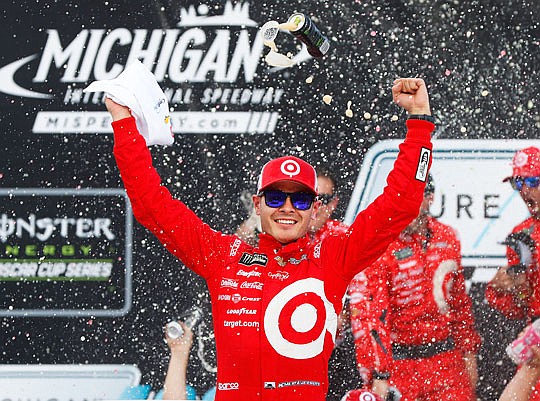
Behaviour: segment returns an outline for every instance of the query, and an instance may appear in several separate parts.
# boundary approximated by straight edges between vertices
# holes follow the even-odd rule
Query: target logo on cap
[[[281,165],[281,172],[285,175],[289,176],[291,178],[296,175],[300,174],[300,167],[299,163],[294,160],[289,159],[289,160],[284,161]]]
[[[540,149],[536,147],[533,146],[517,151],[513,158],[512,163],[513,170],[511,176],[531,177],[540,176]],[[507,181],[512,177],[507,177],[502,181]]]
[[[264,330],[270,344],[280,355],[295,359],[308,359],[316,356],[323,351],[326,332],[329,332],[334,340],[337,327],[337,315],[332,304],[325,298],[323,281],[313,278],[308,278],[296,282],[284,288],[270,301],[264,315]]]
[[[316,194],[317,192],[317,175],[315,170],[310,164],[299,158],[292,156],[284,156],[270,161],[264,165],[258,180],[257,191],[259,192],[275,183],[285,180],[293,181],[303,185],[310,191]]]
[[[518,152],[515,157],[513,162],[516,167],[521,167],[525,166],[528,162],[528,156],[525,152],[521,151],[522,152]]]

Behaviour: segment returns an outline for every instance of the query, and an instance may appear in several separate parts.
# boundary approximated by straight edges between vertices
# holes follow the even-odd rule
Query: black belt
[[[419,359],[428,358],[447,351],[453,350],[455,347],[454,341],[452,337],[448,337],[447,339],[437,342],[419,345],[392,344],[393,360],[414,359]]]

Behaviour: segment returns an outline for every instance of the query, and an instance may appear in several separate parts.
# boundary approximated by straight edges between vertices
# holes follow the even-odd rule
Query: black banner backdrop
[[[391,83],[398,76],[420,76],[429,84],[432,109],[439,123],[438,138],[537,138],[540,124],[538,90],[540,58],[538,27],[540,4],[535,1],[331,1],[200,2],[171,0],[139,1],[74,1],[4,0],[0,32],[3,44],[0,60],[0,102],[1,106],[0,185],[3,189],[116,189],[122,187],[112,155],[112,137],[107,132],[109,124],[100,96],[82,94],[82,89],[95,79],[112,79],[135,57],[151,68],[169,98],[176,137],[174,146],[152,148],[156,167],[171,191],[216,229],[231,232],[248,215],[239,198],[242,190],[253,190],[259,169],[267,159],[288,153],[331,168],[340,178],[341,206],[337,217],[342,216],[365,151],[379,140],[404,136],[403,114],[391,102]],[[143,382],[161,387],[167,360],[167,350],[161,341],[163,324],[194,304],[206,310],[206,334],[210,335],[210,311],[204,282],[176,262],[138,223],[134,224],[132,251],[132,301],[130,311],[118,317],[85,316],[45,318],[22,316],[2,316],[2,363],[135,363],[143,372]],[[268,19],[283,22],[296,10],[311,15],[332,44],[329,54],[322,60],[306,59],[290,69],[272,70],[261,59],[267,51],[256,32]],[[486,400],[496,399],[513,370],[500,349],[514,336],[520,323],[506,321],[482,303],[483,285],[472,285],[478,324],[485,341],[480,358],[479,396]],[[51,282],[1,281],[2,292],[10,298],[6,303],[24,300],[26,309],[49,307],[34,294],[40,289],[50,292]],[[339,351],[332,362],[333,378],[329,399],[336,399],[356,380],[351,352]],[[188,378],[201,392],[212,385],[213,377],[194,352]],[[125,220],[126,207],[120,202],[98,203],[87,207],[118,225]],[[281,32],[276,42],[282,51],[303,58],[300,46],[292,37]],[[71,308],[81,296],[89,306],[92,294],[64,285],[67,307]],[[0,205],[6,220],[30,211],[11,202]],[[207,339],[204,362],[213,364],[212,342]],[[105,306],[104,294],[96,293],[95,305]],[[345,117],[347,101],[352,101],[353,118]],[[111,300],[116,308],[123,302],[119,294]],[[330,106],[321,101],[326,94],[333,96]],[[2,253],[11,244],[2,240]]]
[[[45,189],[0,191],[3,206],[0,269],[0,279],[4,296],[0,304],[0,316],[121,316],[129,311],[131,302],[131,244],[132,218],[125,192],[118,190],[63,190]],[[127,207],[125,214],[113,213],[113,219],[100,217],[102,211],[119,207],[123,202]]]

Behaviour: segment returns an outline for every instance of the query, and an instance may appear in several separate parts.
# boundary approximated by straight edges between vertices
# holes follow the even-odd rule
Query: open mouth
[[[275,222],[279,224],[290,225],[295,225],[297,222],[295,220],[285,219],[276,219]]]

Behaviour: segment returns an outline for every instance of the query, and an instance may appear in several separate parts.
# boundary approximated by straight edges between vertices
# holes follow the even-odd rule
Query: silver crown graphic
[[[234,5],[229,1],[227,1],[222,15],[208,16],[209,8],[207,4],[200,4],[197,9],[192,5],[187,8],[180,8],[180,20],[177,24],[178,27],[207,26],[258,26],[258,23],[249,18],[249,3],[239,3]]]

